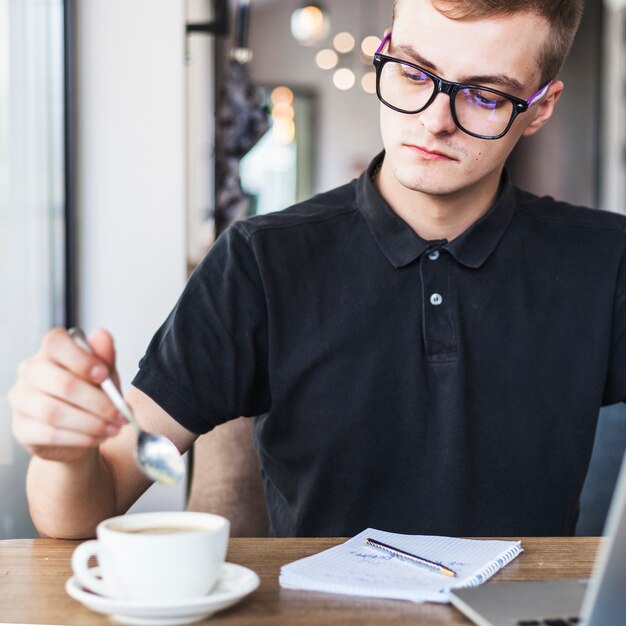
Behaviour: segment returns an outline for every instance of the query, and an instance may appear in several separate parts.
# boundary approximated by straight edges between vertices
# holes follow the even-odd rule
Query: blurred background
[[[14,382],[18,361],[35,352],[43,333],[52,326],[79,324],[88,330],[104,326],[116,335],[122,385],[129,385],[149,339],[171,309],[192,270],[230,220],[283,208],[314,193],[343,184],[359,174],[382,147],[378,127],[378,103],[372,89],[371,55],[390,18],[392,0],[327,0],[313,5],[295,0],[25,0],[0,0],[0,538],[34,536],[23,489],[28,455],[12,440],[6,394]],[[538,136],[522,141],[509,161],[514,182],[532,191],[597,208],[626,213],[626,1],[588,0],[582,27],[561,77],[567,88],[552,121]],[[185,507],[186,486],[175,489],[152,487],[134,508],[143,510]]]

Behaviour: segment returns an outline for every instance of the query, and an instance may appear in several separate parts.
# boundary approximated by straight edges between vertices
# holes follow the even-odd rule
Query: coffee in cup
[[[111,518],[100,523],[97,528],[97,539],[84,542],[77,547],[72,556],[72,567],[79,584],[101,595],[120,599],[156,602],[171,602],[207,595],[215,585],[226,556],[230,526],[227,519],[217,515],[195,512],[156,512],[132,514]],[[87,564],[93,556],[99,561],[101,579],[96,575]]]

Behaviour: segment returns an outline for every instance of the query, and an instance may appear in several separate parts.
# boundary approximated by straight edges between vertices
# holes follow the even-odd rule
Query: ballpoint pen
[[[440,563],[432,561],[386,544],[372,538],[365,538],[365,544],[389,554],[427,568],[450,577],[455,577],[458,575],[453,570]]]

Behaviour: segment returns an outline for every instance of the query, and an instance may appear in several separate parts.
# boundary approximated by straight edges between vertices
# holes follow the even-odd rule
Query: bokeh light
[[[330,22],[328,17],[320,7],[314,4],[311,4],[295,10],[292,14],[291,19],[291,30],[292,34],[297,41],[304,45],[312,45],[321,41],[327,36],[330,30]]]
[[[361,51],[365,57],[367,57],[371,59],[374,55],[381,42],[381,38],[371,35],[364,38],[361,43]]]
[[[338,61],[338,55],[334,50],[328,49],[323,49],[318,52],[315,58],[316,63],[320,68],[325,70],[329,70],[333,68],[337,65]]]
[[[334,72],[333,77],[333,82],[336,87],[341,90],[347,90],[351,89],[354,85],[356,80],[355,75],[353,71],[347,68],[340,68]]]
[[[333,39],[333,45],[337,52],[342,54],[346,54],[352,51],[355,45],[355,40],[353,35],[346,31],[338,32]]]

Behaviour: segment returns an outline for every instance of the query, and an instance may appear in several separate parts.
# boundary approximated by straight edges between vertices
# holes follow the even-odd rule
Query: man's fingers
[[[48,360],[35,358],[30,360],[28,367],[22,368],[21,377],[24,387],[30,388],[29,394],[37,390],[93,415],[97,416],[111,423],[124,423],[120,420],[118,411],[103,391],[93,384],[78,377],[72,372]],[[32,411],[28,410],[27,413],[33,415]]]
[[[74,462],[90,454],[97,454],[97,447],[106,440],[119,434],[121,425],[127,423],[98,385],[109,376],[115,377],[115,352],[111,336],[105,331],[97,331],[90,339],[90,345],[94,344],[94,354],[85,351],[71,338],[66,330],[58,328],[46,333],[38,353],[20,364],[17,381],[8,394],[8,398],[12,411],[12,427],[15,438],[33,454],[42,458],[65,463]]]
[[[103,329],[97,329],[90,334],[88,338],[88,342],[96,354],[109,365],[111,369],[115,369],[116,353],[113,338],[108,332]]]
[[[39,449],[55,447],[68,447],[81,448],[94,447],[99,445],[103,442],[103,438],[71,430],[61,430],[50,425],[26,416],[22,415],[13,420],[13,431],[16,438],[19,442],[32,452],[36,454]]]
[[[13,392],[11,400],[18,414],[15,421],[25,418],[39,422],[48,427],[62,431],[71,431],[92,437],[100,440],[118,434],[122,425],[112,423],[64,402],[54,397],[38,391],[22,391],[18,389]]]
[[[102,329],[97,329],[90,334],[88,338],[89,343],[100,358],[110,365],[110,375],[116,386],[120,389],[120,380],[115,366],[116,360],[116,353],[113,338],[108,332]]]
[[[44,337],[39,354],[47,360],[57,363],[67,370],[73,372],[82,378],[97,383],[102,382],[109,374],[115,362],[107,362],[97,354],[90,354],[78,346],[63,328],[57,328],[49,331]],[[113,354],[114,360],[114,353],[109,350],[109,354]]]

